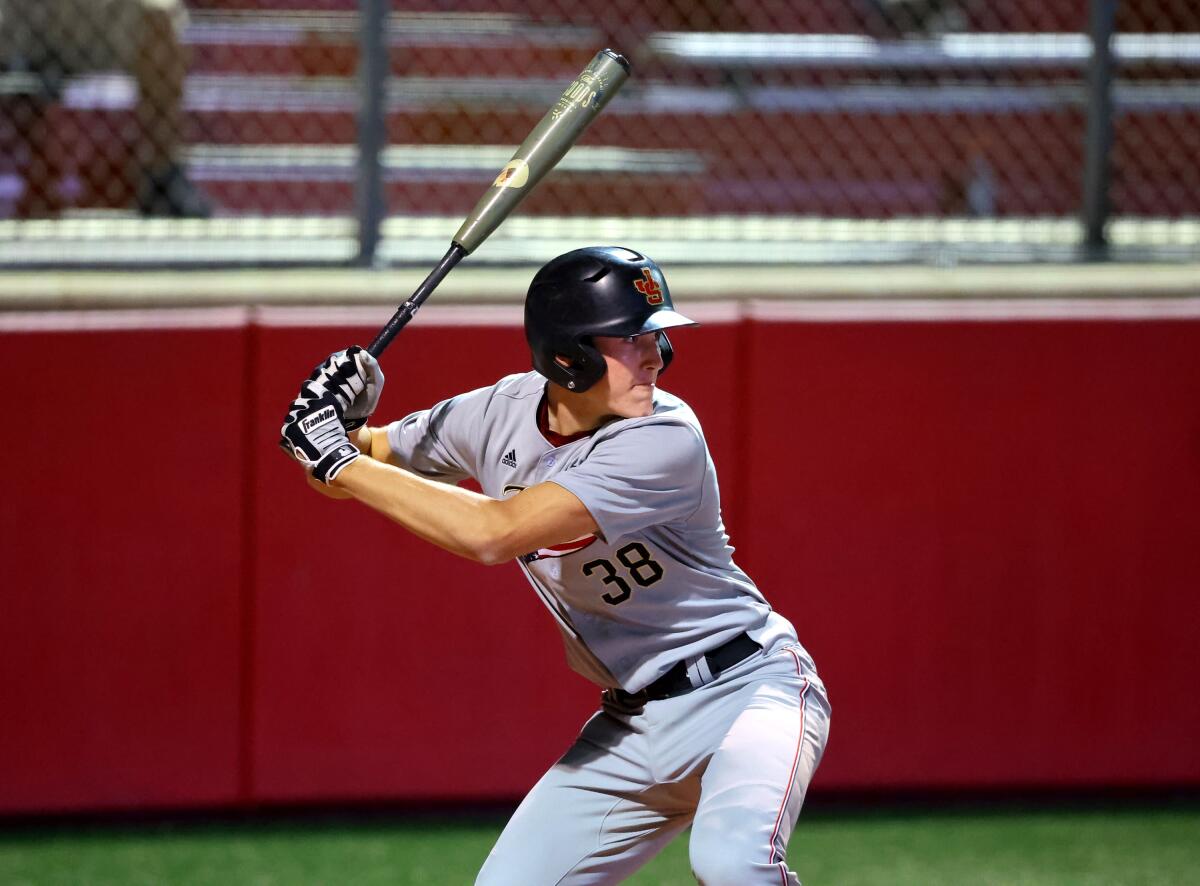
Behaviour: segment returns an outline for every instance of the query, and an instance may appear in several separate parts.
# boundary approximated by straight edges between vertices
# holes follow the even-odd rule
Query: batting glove
[[[377,406],[385,380],[378,362],[368,351],[356,345],[348,349],[331,354],[325,361],[316,367],[308,379],[301,387],[300,395],[293,405],[312,401],[328,393],[334,395],[341,407],[343,427],[348,431],[356,430],[365,424]]]
[[[313,477],[326,485],[330,484],[343,469],[361,454],[350,441],[343,424],[342,407],[337,398],[331,394],[325,394],[289,411],[281,430],[281,444],[310,471]]]

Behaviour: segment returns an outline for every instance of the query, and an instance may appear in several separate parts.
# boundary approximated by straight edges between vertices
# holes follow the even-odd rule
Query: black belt
[[[650,700],[659,700],[682,694],[694,688],[687,672],[688,668],[684,661],[679,661],[661,676],[637,693],[628,693],[623,690],[616,690],[617,693],[633,701]],[[741,662],[753,654],[761,650],[762,646],[743,632],[725,643],[706,653],[704,657],[714,678],[723,671]]]

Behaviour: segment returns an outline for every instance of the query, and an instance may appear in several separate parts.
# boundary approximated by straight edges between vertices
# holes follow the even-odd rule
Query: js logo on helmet
[[[653,276],[650,268],[643,268],[642,272],[644,279],[634,281],[634,286],[640,293],[644,295],[647,303],[656,306],[662,304],[664,300],[663,290]]]

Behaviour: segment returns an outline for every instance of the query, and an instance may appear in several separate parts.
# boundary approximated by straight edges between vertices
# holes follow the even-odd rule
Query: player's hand
[[[319,397],[307,400],[299,397],[289,412],[281,429],[281,445],[308,469],[313,478],[327,485],[349,464],[361,455],[359,450],[351,443],[342,423],[342,409],[339,401],[333,394],[327,393]]]
[[[376,359],[362,347],[355,345],[348,349],[334,353],[316,367],[302,387],[297,401],[314,399],[328,393],[336,397],[341,407],[343,427],[348,431],[356,430],[365,424],[377,406],[384,384],[384,375]]]

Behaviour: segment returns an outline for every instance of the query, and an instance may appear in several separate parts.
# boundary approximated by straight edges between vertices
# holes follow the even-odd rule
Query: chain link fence
[[[556,249],[633,235],[661,260],[707,262],[1058,260],[1082,257],[1092,223],[1100,248],[1119,258],[1200,258],[1200,7],[1192,0],[999,0],[613,0],[605,5],[499,0],[190,0],[0,0],[0,264],[420,263],[435,259],[496,172],[596,50],[608,45],[630,56],[635,76],[583,138],[473,261],[538,261]],[[360,223],[372,207],[385,216],[377,242]],[[374,122],[383,136],[380,151],[365,137]]]

